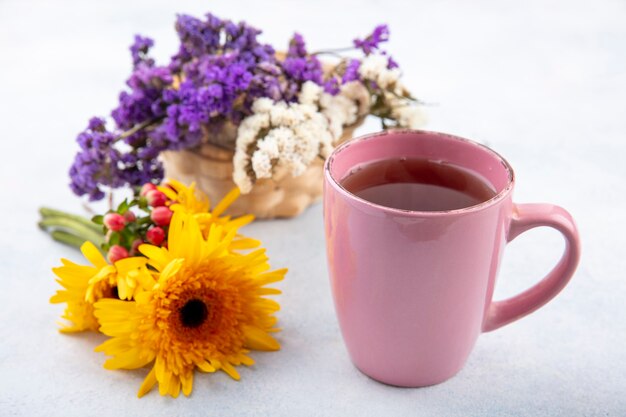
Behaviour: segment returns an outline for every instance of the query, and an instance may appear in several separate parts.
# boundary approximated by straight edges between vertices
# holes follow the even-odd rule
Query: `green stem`
[[[319,55],[330,54],[340,56],[339,53],[352,51],[357,49],[354,47],[343,47],[345,48],[340,48],[323,50],[312,53],[310,55],[314,56]]]
[[[103,243],[104,239],[101,232],[96,232],[92,229],[85,226],[82,222],[76,221],[66,217],[48,217],[43,219],[37,224],[44,229],[52,227],[55,228],[62,228],[73,232],[73,234],[85,240],[84,241],[89,240],[98,247]]]
[[[51,232],[51,236],[55,241],[63,243],[76,248],[80,248],[85,241],[84,239],[70,233],[60,230],[55,230]]]
[[[94,223],[90,220],[84,217],[77,215],[46,207],[41,207],[39,211],[43,219],[51,217],[64,218],[70,219],[86,226],[98,234],[102,234],[102,227]]]
[[[122,139],[124,139],[132,135],[145,128],[162,120],[164,118],[159,118],[155,119],[150,119],[140,123],[134,126],[128,130],[121,133],[115,140],[118,141]]]
[[[409,95],[410,96],[407,96],[401,95],[392,90],[384,90],[390,92],[391,94],[400,99],[402,99],[410,101],[420,105],[425,105],[428,104],[420,100]]]

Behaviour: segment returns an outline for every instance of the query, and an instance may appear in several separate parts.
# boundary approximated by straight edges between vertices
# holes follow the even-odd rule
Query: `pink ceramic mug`
[[[413,387],[432,385],[450,378],[462,368],[480,333],[493,330],[527,315],[545,304],[561,291],[573,275],[580,256],[579,236],[573,219],[565,209],[549,204],[513,204],[514,173],[508,162],[488,148],[468,140],[441,133],[421,131],[397,130],[378,133],[355,139],[337,148],[325,163],[324,218],[331,286],[341,331],[353,363],[363,372],[376,380],[393,385]],[[476,173],[495,188],[497,194],[486,202],[462,209],[430,212],[406,211],[374,204],[351,194],[339,182],[358,165],[378,160],[401,157],[443,160]],[[491,300],[504,245],[525,231],[538,226],[549,226],[562,233],[566,241],[565,253],[553,270],[537,284],[517,296],[501,301]]]

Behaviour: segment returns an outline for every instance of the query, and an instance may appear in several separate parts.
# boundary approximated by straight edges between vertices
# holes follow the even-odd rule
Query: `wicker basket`
[[[226,212],[231,215],[253,214],[258,218],[266,219],[296,216],[321,197],[323,184],[323,161],[318,157],[301,176],[293,177],[287,173],[279,173],[271,179],[263,179],[256,182],[250,193],[241,195]],[[164,164],[166,177],[175,179],[188,184],[195,182],[199,188],[208,195],[212,204],[216,204],[229,191],[236,186],[232,180],[234,152],[227,149],[233,147],[236,136],[236,129],[227,129],[227,133],[221,133],[219,138],[212,137],[210,141],[214,143],[220,143],[220,147],[207,142],[194,149],[163,152],[161,156]],[[362,117],[356,123],[345,128],[339,143],[350,139],[355,129],[364,121]]]

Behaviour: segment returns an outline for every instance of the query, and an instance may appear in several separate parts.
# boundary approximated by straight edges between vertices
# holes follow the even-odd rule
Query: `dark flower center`
[[[202,300],[196,299],[192,299],[187,301],[183,307],[179,311],[181,321],[184,326],[190,328],[194,328],[199,326],[203,324],[207,318],[209,313],[208,309],[206,305]]]

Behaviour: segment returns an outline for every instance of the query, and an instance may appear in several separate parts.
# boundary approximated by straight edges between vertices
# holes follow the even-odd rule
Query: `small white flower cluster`
[[[344,126],[350,125],[356,122],[358,117],[359,109],[356,103],[359,98],[358,94],[364,90],[360,84],[355,82],[344,85],[340,90],[339,94],[334,96],[324,92],[322,87],[309,80],[303,84],[299,97],[299,101],[301,104],[314,106],[325,116],[328,121],[330,131],[333,139],[332,146],[341,138]],[[325,146],[321,151],[321,156],[325,158],[333,149]]]
[[[398,127],[415,128],[421,127],[425,122],[425,117],[421,110],[407,99],[403,97],[406,92],[405,88],[399,81],[402,72],[397,68],[388,69],[388,57],[384,55],[370,55],[364,58],[359,69],[359,74],[363,80],[367,80],[375,83],[383,92],[385,101],[389,107],[391,117],[397,122]]]
[[[367,95],[367,91],[357,83],[350,83],[343,86],[340,94],[333,96],[324,92],[321,86],[309,81],[304,83],[299,94],[299,103],[274,102],[268,98],[260,98],[255,101],[252,108],[254,114],[243,120],[239,127],[234,158],[234,166],[233,179],[243,193],[249,193],[256,179],[271,178],[277,168],[287,169],[294,177],[301,175],[316,157],[326,158],[342,135],[344,126],[356,123],[359,113],[359,100],[364,100],[363,94]]]
[[[399,80],[401,73],[398,68],[388,69],[388,57],[384,55],[369,55],[363,59],[359,69],[359,75],[364,79],[376,82],[381,89],[395,88]]]
[[[357,103],[364,99],[363,87],[358,83],[350,83],[343,86],[340,94],[333,96],[324,92],[321,86],[309,81],[304,83],[299,94],[297,103],[274,102],[267,98],[257,99],[252,108],[254,114],[243,120],[239,126],[234,159],[233,179],[243,193],[249,193],[256,179],[271,178],[277,167],[286,169],[295,177],[301,175],[316,157],[326,158],[342,135],[344,126],[355,123],[360,112]]]

